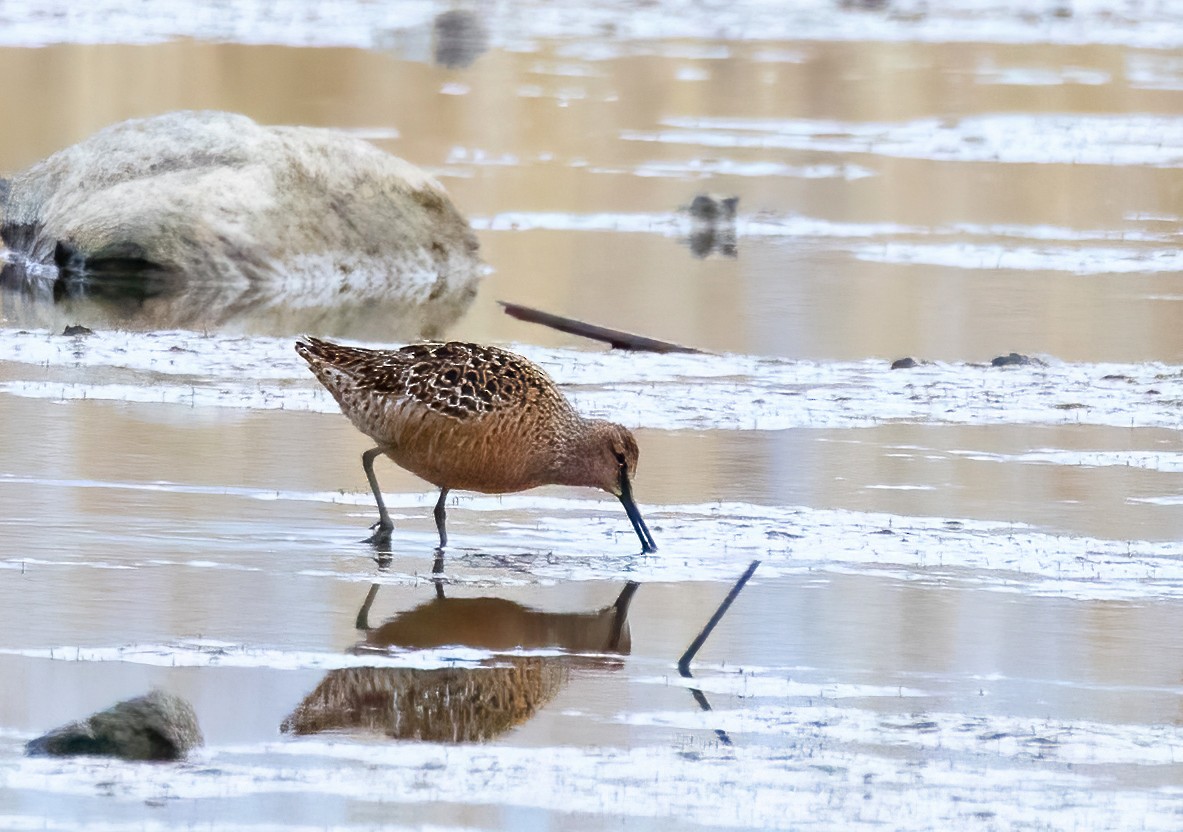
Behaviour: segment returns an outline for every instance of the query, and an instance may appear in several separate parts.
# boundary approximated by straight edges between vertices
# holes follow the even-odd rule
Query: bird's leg
[[[390,535],[393,525],[383,500],[382,494],[373,469],[373,460],[383,452],[381,448],[375,447],[362,454],[363,467],[377,504],[380,516],[378,522],[370,528],[378,530],[367,541],[371,543],[379,543],[389,540]]]
[[[450,489],[442,486],[438,501],[434,509],[434,517],[439,535],[439,546],[441,550],[447,545],[446,520],[446,499]]]

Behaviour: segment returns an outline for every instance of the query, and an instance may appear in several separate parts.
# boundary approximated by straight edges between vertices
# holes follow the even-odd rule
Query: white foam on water
[[[693,159],[682,162],[658,160],[643,163],[633,168],[612,168],[602,167],[592,168],[595,173],[628,173],[643,177],[688,178],[707,178],[719,176],[750,177],[770,177],[775,176],[804,179],[839,179],[850,181],[875,176],[875,172],[863,166],[848,164],[825,164],[795,165],[765,160],[755,161],[741,161],[725,158]]]
[[[1031,272],[1048,271],[1087,275],[1098,275],[1176,272],[1183,270],[1183,252],[1177,249],[1148,249],[1139,247],[1041,246],[1005,246],[996,244],[954,243],[906,243],[893,241],[880,244],[858,246],[853,249],[854,256],[860,260],[887,263],[936,266],[975,270],[1014,270]]]
[[[482,583],[510,586],[560,581],[733,582],[752,559],[762,561],[756,580],[787,575],[871,575],[905,581],[927,578],[937,571],[948,584],[992,591],[1080,599],[1183,599],[1183,558],[1175,541],[1116,540],[1044,531],[1021,523],[732,502],[666,505],[641,504],[661,550],[655,555],[637,555],[635,537],[618,506],[603,499],[528,493],[499,496],[466,496],[450,507],[453,522],[465,522],[473,511],[482,517],[465,531],[463,544],[449,550],[447,581],[454,570],[509,565],[513,568],[480,576]],[[147,559],[93,561],[85,551],[64,551],[56,558],[5,557],[0,564],[11,571],[38,568],[132,569],[177,566],[200,569],[238,569],[231,561]],[[329,544],[361,553],[369,547],[356,542],[372,514],[370,493],[290,493],[282,498],[306,502],[345,502],[366,507],[357,526],[339,530],[346,542],[319,538],[308,543],[317,552]],[[389,494],[396,522],[428,517],[434,493]],[[368,570],[359,571],[352,558],[335,567],[331,561],[307,567],[306,574],[354,583],[374,579]],[[190,526],[186,536],[194,546],[207,539],[221,541],[225,529],[216,524]],[[399,532],[408,545],[430,547],[435,532]],[[382,581],[420,583],[423,575],[390,575]]]
[[[752,746],[699,743],[632,748],[520,747],[501,743],[453,746],[321,738],[207,749],[186,764],[148,766],[113,761],[18,759],[3,773],[6,787],[65,798],[91,796],[100,782],[107,800],[127,804],[159,800],[203,801],[300,795],[372,803],[381,795],[396,795],[405,803],[489,804],[637,820],[678,817],[680,823],[716,828],[824,828],[865,829],[998,828],[1037,819],[1051,828],[1093,827],[1118,828],[1132,816],[1149,829],[1171,829],[1179,789],[1121,787],[1083,767],[1046,764],[1035,767],[997,751],[1001,741],[970,740],[970,753],[931,752],[923,725],[903,732],[895,746],[868,731],[886,725],[867,713],[820,711],[820,721],[786,721],[779,742]],[[965,743],[933,719],[938,737]],[[726,713],[718,716],[724,724],[736,716]],[[831,730],[825,717],[838,719]],[[866,737],[868,746],[850,739]]]
[[[219,832],[336,832],[347,830],[363,830],[380,829],[386,832],[470,832],[482,827],[444,826],[432,824],[416,824],[409,826],[384,821],[380,826],[347,824],[322,824],[308,825],[288,823],[276,824],[264,821],[256,822],[235,819],[219,818],[215,825]],[[53,818],[42,815],[28,815],[10,814],[0,816],[0,830],[39,832],[128,832],[129,823],[97,819]],[[138,818],[134,823],[135,832],[163,832],[180,828],[166,821]],[[163,794],[148,805],[159,808],[165,805],[169,795]]]
[[[741,698],[799,697],[823,700],[862,698],[917,698],[931,695],[921,690],[901,686],[891,687],[836,682],[814,683],[747,672],[740,674],[697,676],[689,679],[677,676],[655,677],[643,677],[636,679],[637,683],[680,687],[699,690],[706,693],[730,695]]]
[[[136,644],[112,646],[62,646],[43,648],[0,648],[0,655],[68,662],[97,663],[113,662],[162,667],[262,668],[276,670],[330,670],[361,667],[406,668],[418,670],[430,670],[457,667],[475,668],[485,666],[499,656],[523,656],[558,657],[563,655],[562,651],[544,649],[504,651],[495,655],[489,651],[463,646],[418,650],[383,650],[358,653],[326,653],[259,647],[207,639],[190,639],[160,644]]]
[[[919,0],[897,0],[878,12],[844,8],[831,0],[797,0],[789,6],[775,0],[746,0],[729,4],[670,2],[647,6],[619,0],[590,4],[576,0],[554,0],[550,3],[522,2],[481,6],[478,19],[493,47],[516,51],[536,51],[538,40],[572,40],[564,54],[594,61],[636,54],[709,61],[731,54],[731,47],[716,43],[661,43],[668,40],[699,40],[707,32],[715,39],[737,41],[845,41],[1094,44],[1116,44],[1147,49],[1171,49],[1183,45],[1183,11],[1170,2],[1116,4],[1110,0],[1074,0],[1057,15],[1057,3],[1034,4],[1020,0],[948,0],[937,5]],[[439,5],[418,0],[383,5],[356,0],[266,3],[259,0],[195,7],[170,1],[145,5],[116,0],[79,4],[61,0],[16,0],[4,4],[0,19],[0,45],[26,46],[59,43],[154,43],[180,38],[238,43],[397,49],[400,39],[429,39]]]
[[[996,67],[989,63],[978,68],[975,77],[976,83],[1012,86],[1058,86],[1072,84],[1078,85],[1099,86],[1112,82],[1112,75],[1104,71],[1080,67],[1067,66],[1052,68]]]
[[[848,705],[836,706],[825,701],[833,697],[820,696],[808,705],[761,702],[758,707],[714,707],[710,712],[678,711],[635,711],[617,715],[616,720],[624,724],[700,730],[723,730],[739,736],[796,734],[800,741],[824,741],[872,747],[918,749],[945,754],[979,755],[1018,761],[1040,759],[1045,762],[1085,766],[1173,766],[1183,764],[1183,730],[1174,725],[1120,724],[1001,715],[972,715],[917,709],[904,712],[886,712]],[[684,680],[694,687],[699,680]]]
[[[993,461],[1003,463],[1037,464],[1107,468],[1115,467],[1174,473],[1183,473],[1183,453],[1171,451],[1082,450],[1047,448],[1018,453],[1001,453],[961,450],[952,450],[947,453],[980,461]],[[1139,498],[1128,498],[1132,501]]]
[[[895,123],[844,122],[827,120],[702,117],[676,117],[663,120],[666,129],[622,131],[625,140],[725,148],[787,149],[942,161],[1002,164],[1063,164],[1116,166],[1183,167],[1183,117],[1145,114],[1052,114],[994,113],[953,119],[925,118]]]
[[[771,430],[865,426],[897,422],[941,424],[1075,424],[1179,428],[1183,419],[1176,402],[1183,399],[1183,367],[1164,364],[1070,364],[1047,358],[1046,364],[1004,368],[939,362],[891,372],[886,361],[818,362],[731,355],[648,354],[611,351],[596,352],[517,345],[511,347],[541,364],[583,411],[638,427],[657,429]],[[88,337],[84,342],[40,332],[0,330],[0,346],[10,368],[0,394],[64,401],[92,399],[252,410],[286,410],[337,413],[339,408],[295,355],[289,339],[222,337],[183,332],[151,333],[110,332]]]

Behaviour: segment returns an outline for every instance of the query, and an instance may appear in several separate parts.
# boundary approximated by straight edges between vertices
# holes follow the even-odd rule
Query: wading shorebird
[[[509,493],[549,484],[595,487],[619,497],[646,553],[657,551],[655,543],[633,499],[631,483],[640,451],[629,429],[608,421],[581,417],[542,369],[519,355],[497,348],[459,342],[413,344],[394,351],[347,347],[307,336],[294,347],[355,426],[378,444],[362,455],[363,466],[380,514],[371,543],[386,542],[393,527],[372,466],[379,454],[442,489],[434,513],[441,548],[447,545],[445,500],[452,489],[490,493]]]

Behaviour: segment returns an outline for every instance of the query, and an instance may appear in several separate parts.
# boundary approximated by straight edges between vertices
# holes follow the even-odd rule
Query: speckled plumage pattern
[[[521,357],[497,348],[458,342],[414,344],[392,351],[348,347],[310,338],[300,352],[320,376],[319,367],[332,368],[350,379],[353,388],[420,404],[442,415],[463,420],[507,408],[524,407],[543,399],[551,399],[561,408],[571,408],[541,369]],[[335,395],[337,390],[325,383]]]
[[[621,498],[646,551],[656,549],[631,499],[629,479],[637,469],[638,449],[632,434],[621,425],[580,417],[542,369],[518,355],[498,348],[460,342],[414,344],[395,350],[377,350],[339,345],[311,337],[296,343],[296,349],[357,428],[372,438],[378,447],[362,457],[381,514],[379,536],[391,527],[372,469],[372,460],[380,451],[398,464],[443,489],[435,512],[442,546],[446,543],[443,505],[449,488],[492,493],[514,492],[548,484],[598,487]]]

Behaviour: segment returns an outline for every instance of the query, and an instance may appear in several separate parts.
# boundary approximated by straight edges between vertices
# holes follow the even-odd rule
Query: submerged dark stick
[[[663,353],[680,353],[703,354],[701,350],[584,322],[517,304],[499,301],[508,315],[517,319],[550,327],[556,330],[607,343],[612,347],[617,349]]]
[[[721,620],[744,586],[754,573],[761,562],[757,560],[752,562],[731,590],[703,629],[683,654],[678,663],[679,672],[684,677],[691,677],[689,666],[697,653],[713,630]]]
[[[703,712],[709,712],[713,710],[705,695],[700,689],[694,688],[690,688],[689,690]],[[733,742],[726,730],[719,728],[714,728],[714,732],[717,738],[723,745],[732,746]]]

